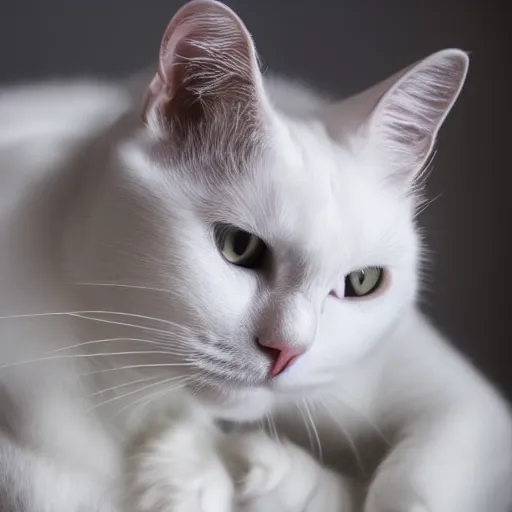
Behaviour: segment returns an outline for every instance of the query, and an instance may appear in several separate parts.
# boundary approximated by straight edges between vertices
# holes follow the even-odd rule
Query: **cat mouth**
[[[227,364],[220,364],[216,362],[215,366],[203,360],[203,364],[196,367],[193,372],[193,380],[201,383],[202,385],[218,389],[245,390],[256,388],[269,388],[272,384],[273,379],[270,372],[270,368],[266,365],[261,364],[257,365],[251,365],[247,363],[237,364],[231,362]]]
[[[245,385],[238,386],[225,385],[222,387],[215,386],[210,387],[205,385],[200,391],[194,394],[199,403],[212,413],[214,417],[220,420],[235,421],[236,423],[259,420],[267,414],[273,406],[275,399],[274,394],[268,386]]]
[[[202,372],[194,377],[186,386],[189,392],[199,400],[209,406],[221,404],[243,403],[249,406],[253,396],[257,396],[261,395],[270,396],[274,394],[274,379],[267,377],[243,375],[220,376],[214,372]]]

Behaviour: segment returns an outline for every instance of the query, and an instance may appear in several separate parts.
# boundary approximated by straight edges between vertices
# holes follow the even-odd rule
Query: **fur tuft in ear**
[[[363,136],[366,146],[377,149],[383,156],[384,162],[392,180],[410,186],[427,164],[431,156],[439,129],[453,106],[464,84],[469,63],[469,59],[466,53],[457,49],[446,49],[431,55],[423,60],[358,95],[348,99],[335,106],[327,116],[327,126],[333,137],[340,139],[355,132]]]
[[[370,123],[370,135],[376,139],[390,159],[394,171],[408,179],[414,178],[427,162],[432,152],[438,132],[460,93],[466,76],[469,62],[467,54],[459,50],[445,50],[432,55],[410,69],[391,88],[380,101],[372,115]]]
[[[224,116],[237,115],[243,111],[246,115],[255,116],[263,94],[262,78],[258,66],[255,48],[249,33],[238,16],[224,4],[213,0],[193,0],[182,7],[175,15],[165,31],[161,45],[158,70],[149,88],[144,111],[144,117],[157,116],[159,124],[174,125],[175,129],[193,126],[222,112]]]

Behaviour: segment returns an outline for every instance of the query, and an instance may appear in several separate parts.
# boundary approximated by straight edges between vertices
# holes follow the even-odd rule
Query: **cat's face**
[[[379,90],[368,93],[361,111],[358,101],[328,106],[313,119],[291,119],[271,106],[256,66],[252,44],[242,24],[227,8],[213,2],[193,2],[180,11],[165,35],[160,70],[152,84],[145,110],[146,124],[122,152],[126,170],[127,222],[135,231],[133,268],[144,259],[144,281],[165,290],[154,307],[174,323],[181,354],[177,359],[191,364],[182,371],[194,377],[191,389],[221,416],[247,419],[260,416],[270,408],[277,396],[299,397],[318,386],[328,385],[350,365],[365,356],[414,300],[417,291],[419,246],[414,224],[414,195],[410,193],[412,180],[428,158],[435,133],[456,96],[465,74],[466,60],[462,52],[449,51],[419,65],[412,78],[432,77],[445,89],[425,88],[425,98],[404,98],[415,85],[406,74],[385,97]],[[302,354],[287,369],[272,376],[282,346]],[[457,76],[442,73],[443,67],[460,71]],[[224,56],[227,46],[237,59]]]
[[[212,388],[216,393],[240,391],[245,400],[253,387],[266,405],[274,390],[289,391],[327,384],[349,364],[365,354],[394,321],[401,310],[413,300],[417,284],[416,266],[418,246],[412,220],[412,202],[372,177],[380,162],[363,162],[329,139],[323,129],[300,123],[287,123],[248,169],[236,169],[233,177],[195,162],[193,169],[158,166],[151,169],[151,211],[143,210],[151,219],[143,230],[150,240],[151,258],[155,263],[145,280],[161,288],[172,290],[169,306],[169,317],[186,327],[185,335],[191,334],[188,348],[203,382],[203,394]],[[259,345],[256,339],[281,338],[309,350],[287,371],[269,382],[271,358]],[[194,180],[191,175],[197,173],[217,173],[210,184]],[[365,281],[359,286],[355,271],[367,268]],[[238,235],[242,260],[238,262],[234,244]],[[250,398],[249,413],[255,412],[255,398]],[[241,234],[239,229],[256,237],[253,242]],[[368,294],[359,298],[355,293]]]

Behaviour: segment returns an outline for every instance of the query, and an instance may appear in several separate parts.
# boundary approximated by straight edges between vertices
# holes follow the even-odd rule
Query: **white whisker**
[[[75,311],[68,313],[73,316],[82,315],[105,315],[122,316],[134,318],[143,320],[147,320],[156,322],[160,322],[180,329],[189,330],[189,329],[175,322],[165,319],[143,315],[131,313],[114,311],[102,310],[95,311]]]
[[[188,362],[184,363],[163,363],[147,364],[143,364],[129,365],[120,367],[108,368],[86,373],[79,376],[83,377],[107,372],[133,369],[151,368],[170,367],[189,367],[197,365],[193,362]]]
[[[131,313],[103,310],[77,310],[79,311],[59,312],[51,312],[28,314],[11,315],[5,316],[0,316],[0,320],[15,319],[60,316],[70,316],[95,321],[97,321],[146,329],[161,333],[168,334],[169,331],[137,325],[128,324],[100,319],[90,315],[103,315],[122,316],[163,323],[186,331],[190,331],[190,329],[172,321],[149,316]]]
[[[128,404],[123,407],[112,416],[111,419],[112,420],[123,413],[132,408],[136,405],[141,404],[138,406],[143,408],[148,406],[151,402],[166,394],[179,389],[183,388],[189,382],[194,379],[190,377],[180,377],[183,379],[180,381],[175,377],[161,381],[160,384],[165,385],[170,382],[174,382],[179,381],[179,384],[170,387],[160,391],[154,392],[148,396],[144,396],[134,400]]]
[[[265,413],[265,419],[267,424],[267,428],[263,430],[268,430],[268,432],[271,438],[277,442],[279,441],[278,434],[272,419],[269,413]]]
[[[146,390],[162,384],[164,382],[166,383],[177,380],[182,379],[182,377],[180,376],[157,381],[137,389],[111,398],[98,404],[96,404],[90,408],[85,411],[88,412],[113,402]]]
[[[311,451],[314,452],[314,448],[313,437],[310,427],[307,420],[307,416],[305,416],[304,411],[303,411],[300,403],[296,403],[297,408],[301,416],[304,423],[304,425],[306,429]]]
[[[70,284],[74,286],[84,286],[109,287],[113,287],[130,289],[134,289],[151,291],[174,295],[174,292],[170,290],[139,285],[135,285],[119,283],[111,283],[89,282],[75,282]]]
[[[74,317],[95,322],[133,328],[167,335],[171,332],[162,329],[145,326],[123,322],[108,320],[84,315],[80,314],[72,313],[67,315],[73,317]]]
[[[311,425],[316,442],[318,449],[318,457],[321,463],[323,461],[323,452],[319,434],[312,415],[308,404],[307,400],[303,400],[304,409]]]
[[[89,399],[94,397],[95,396],[103,394],[112,391],[122,388],[130,386],[138,383],[145,382],[159,378],[160,377],[153,376],[155,377],[148,377],[139,379],[121,384],[100,390],[93,393],[85,397],[85,399]]]
[[[423,213],[436,201],[441,197],[442,197],[442,193],[441,191],[438,195],[430,199],[424,201],[419,204],[414,214],[414,218],[416,219],[418,217]]]
[[[118,338],[108,338],[88,341],[76,344],[63,347],[47,352],[47,354],[52,354],[62,352],[68,350],[96,344],[106,343],[123,342],[134,342],[147,344],[154,345],[161,347],[166,347],[170,344],[166,341],[159,342],[159,341],[136,338],[116,337]],[[189,353],[191,351],[184,348],[178,351],[175,346],[171,348],[173,348],[172,352],[168,351],[174,355],[184,355]]]
[[[321,404],[337,426],[338,426],[341,432],[347,441],[353,454],[357,464],[363,476],[367,476],[367,473],[362,460],[360,456],[355,443],[352,438],[344,427],[341,422],[332,412],[322,399],[319,399],[319,403]]]
[[[198,386],[194,386],[194,388],[192,392],[192,396],[194,396],[198,394],[205,386],[207,383],[206,379],[195,376],[192,380],[198,382]]]
[[[163,323],[167,325],[188,331],[191,330],[187,327],[183,326],[171,320],[158,318],[145,315],[131,313],[103,310],[99,310],[97,311],[82,311],[72,312],[73,314],[90,315],[99,315],[103,314],[108,315],[124,316],[131,317],[139,319],[146,320]]]
[[[0,320],[11,319],[33,318],[59,316],[68,316],[96,322],[135,328],[168,335],[170,332],[166,330],[144,326],[133,324],[102,319],[88,316],[79,312],[53,312],[51,313],[25,314],[19,315],[1,316]],[[94,312],[89,312],[89,314],[94,314]]]
[[[391,443],[384,434],[373,421],[356,408],[352,406],[346,402],[342,400],[337,396],[331,394],[331,398],[335,400],[344,407],[367,422],[367,423],[379,436],[383,440],[387,447],[391,447]]]
[[[15,362],[0,366],[0,370],[7,368],[16,367],[22,365],[29,364],[52,361],[87,358],[106,357],[118,356],[158,354],[172,356],[173,354],[166,351],[154,350],[148,350],[146,351],[137,351],[115,352],[111,352],[87,354],[76,354],[52,356],[31,359],[29,360]]]

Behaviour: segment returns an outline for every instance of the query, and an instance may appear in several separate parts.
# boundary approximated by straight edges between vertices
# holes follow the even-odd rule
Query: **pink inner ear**
[[[172,81],[173,67],[176,63],[177,57],[183,54],[177,51],[178,46],[180,43],[185,43],[186,39],[193,31],[194,27],[186,22],[177,24],[177,26],[173,19],[165,31],[162,41],[160,51],[158,67],[158,73],[163,83],[168,87],[172,86]]]
[[[215,111],[215,105],[221,103],[251,103],[262,94],[262,81],[256,59],[256,54],[250,35],[237,15],[223,4],[209,0],[193,0],[180,9],[170,22],[162,39],[157,73],[149,87],[145,104],[144,116],[156,105],[161,104],[160,115],[165,117],[171,112],[191,113],[187,110],[199,101],[210,112]],[[194,115],[197,119],[198,109],[194,107],[196,111]]]
[[[167,26],[162,39],[160,50],[158,66],[158,70],[151,82],[148,88],[143,108],[144,117],[157,98],[163,95],[169,99],[172,95],[169,82],[172,70],[173,61],[175,57],[176,42],[185,37],[190,29],[183,26],[175,27],[178,22],[176,15]]]

